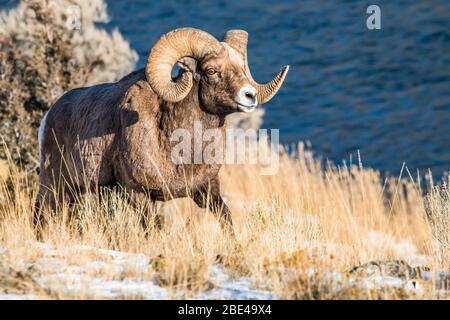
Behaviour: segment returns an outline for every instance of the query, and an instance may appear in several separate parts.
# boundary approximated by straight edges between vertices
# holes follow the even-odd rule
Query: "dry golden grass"
[[[296,158],[285,154],[280,157],[280,171],[274,176],[261,176],[257,165],[225,166],[220,173],[223,192],[231,208],[237,240],[233,240],[223,233],[212,214],[196,207],[190,200],[182,199],[163,204],[160,210],[165,217],[162,231],[149,228],[147,237],[139,221],[139,214],[124,199],[120,190],[105,192],[98,196],[88,196],[81,198],[74,208],[63,207],[43,232],[43,241],[57,248],[82,245],[144,254],[151,259],[147,275],[174,294],[181,290],[188,295],[211,288],[206,275],[209,265],[220,263],[227,267],[234,276],[248,276],[257,287],[273,290],[278,298],[297,299],[335,299],[358,298],[368,299],[393,298],[447,298],[431,282],[423,283],[423,290],[411,292],[400,289],[346,287],[336,290],[334,280],[327,275],[331,272],[345,273],[353,266],[373,260],[403,260],[414,266],[420,256],[427,256],[426,265],[435,271],[450,271],[450,192],[447,185],[431,187],[426,194],[404,169],[406,178],[381,180],[379,172],[357,164],[346,167],[323,169],[310,152],[301,148]],[[0,270],[0,290],[5,291],[5,270],[20,270],[38,260],[39,252],[34,245],[36,240],[32,225],[33,202],[37,189],[36,176],[22,172],[9,163],[1,169],[0,182],[0,246],[8,250],[3,255],[3,264],[9,265]],[[28,290],[42,297],[65,298],[64,294],[46,291],[35,286],[31,277],[23,277],[29,284],[19,286],[21,292]],[[88,255],[76,255],[78,265],[97,259]],[[83,297],[90,297],[88,289]]]

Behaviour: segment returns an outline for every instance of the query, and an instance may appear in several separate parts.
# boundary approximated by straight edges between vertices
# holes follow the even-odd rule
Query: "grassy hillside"
[[[225,235],[211,213],[198,208],[187,198],[160,204],[159,212],[164,216],[162,230],[156,230],[151,226],[145,231],[139,221],[140,211],[132,208],[120,190],[105,191],[100,194],[81,197],[74,207],[63,206],[44,231],[43,242],[58,249],[87,245],[97,248],[111,249],[145,255],[151,261],[145,271],[136,276],[153,281],[173,294],[193,295],[212,289],[207,274],[211,267],[220,265],[226,268],[232,277],[245,277],[251,281],[252,286],[273,292],[277,298],[300,299],[366,298],[448,298],[448,292],[432,281],[417,280],[421,290],[408,290],[404,286],[362,285],[348,272],[352,267],[371,261],[390,261],[401,260],[400,265],[427,267],[433,271],[450,271],[449,237],[450,233],[450,192],[447,186],[430,188],[426,196],[406,170],[402,170],[406,178],[392,178],[382,181],[378,172],[357,164],[344,167],[323,169],[310,153],[301,148],[296,157],[282,155],[278,174],[271,176],[260,176],[257,165],[225,166],[220,173],[224,195],[231,208],[235,225],[236,241]],[[36,239],[32,224],[33,202],[37,188],[35,176],[22,172],[11,163],[4,162],[0,181],[0,245],[3,249],[1,273],[21,272],[27,285],[18,292],[36,292],[48,297],[67,297],[63,291],[44,289],[32,284],[37,275],[27,275],[45,254],[36,247]],[[75,261],[82,265],[97,259],[96,255],[79,254],[75,252],[62,261],[69,266]],[[110,274],[108,270],[99,270],[97,276],[125,279],[127,274]],[[20,285],[14,282],[9,284],[2,283],[0,290],[12,290]],[[395,266],[395,277],[404,278],[401,267]],[[77,297],[90,297],[89,284],[83,293],[78,293]],[[40,274],[52,271],[39,269]]]

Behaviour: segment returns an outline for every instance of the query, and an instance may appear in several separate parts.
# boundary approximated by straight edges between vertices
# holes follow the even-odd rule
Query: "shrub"
[[[9,12],[0,12],[0,112],[1,138],[6,143],[0,146],[0,158],[5,159],[7,154],[11,154],[14,160],[29,170],[38,168],[37,132],[42,116],[64,92],[73,88],[98,82],[115,81],[132,70],[137,59],[137,55],[116,29],[110,34],[96,27],[95,22],[107,22],[106,4],[101,0],[84,1],[80,0],[23,0],[17,7]],[[80,8],[80,27],[72,28],[68,8]],[[6,144],[10,150],[6,150]]]

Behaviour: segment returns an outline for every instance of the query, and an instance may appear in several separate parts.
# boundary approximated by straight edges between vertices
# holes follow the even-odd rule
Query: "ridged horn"
[[[218,44],[218,40],[211,35],[203,31],[192,28],[179,28],[167,33],[160,38],[153,47],[148,58],[146,68],[146,77],[152,89],[163,99],[170,102],[178,102],[185,98],[191,89],[193,83],[192,74],[188,72],[183,73],[181,77],[175,83],[172,79],[172,69],[179,59],[185,57],[189,57],[200,60],[210,51],[212,46]]]
[[[262,84],[257,83],[253,78],[249,69],[247,55],[248,33],[243,30],[229,30],[226,34],[224,40],[225,42],[243,55],[246,74],[251,84],[256,88],[257,92],[257,98],[259,103],[262,104],[267,102],[275,95],[282,85],[287,74],[289,70],[289,66],[284,66],[277,75],[269,82]]]

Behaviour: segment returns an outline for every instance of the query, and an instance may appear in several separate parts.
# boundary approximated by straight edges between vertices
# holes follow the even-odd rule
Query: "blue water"
[[[432,169],[435,177],[450,169],[450,0],[417,1],[384,1],[304,0],[275,2],[258,0],[222,1],[181,1],[107,0],[111,21],[105,28],[118,27],[140,56],[138,67],[144,66],[148,51],[161,34],[178,27],[191,26],[205,30],[219,38],[229,29],[238,28],[247,30],[250,35],[248,54],[253,77],[261,82],[268,80],[286,63],[292,66],[285,83],[275,98],[265,105],[264,128],[280,128],[280,140],[288,145],[302,140],[311,142],[314,152],[339,164],[360,149],[364,164],[396,175],[405,161],[411,171]],[[382,30],[371,30],[366,29],[366,7],[371,4],[379,4],[382,12]]]

